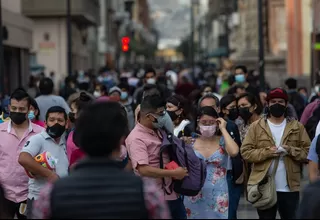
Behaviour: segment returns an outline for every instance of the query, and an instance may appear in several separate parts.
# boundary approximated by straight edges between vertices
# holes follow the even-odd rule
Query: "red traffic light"
[[[122,45],[122,51],[124,52],[128,52],[129,51],[129,47],[126,43],[125,45]]]
[[[127,37],[122,37],[122,44],[126,45],[130,43],[130,38],[126,36]]]

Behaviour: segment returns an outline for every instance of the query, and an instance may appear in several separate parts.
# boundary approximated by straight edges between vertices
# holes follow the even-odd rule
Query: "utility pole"
[[[263,92],[265,88],[265,67],[264,48],[264,36],[263,29],[264,31],[263,18],[263,0],[258,0],[258,22],[259,40],[259,69],[260,83],[260,87]]]
[[[4,98],[5,94],[4,81],[5,76],[4,75],[4,56],[3,39],[3,31],[2,14],[2,0],[0,0],[0,93],[2,94],[2,98]]]
[[[190,13],[191,13],[190,16],[191,19],[190,20],[191,31],[190,42],[190,62],[192,69],[192,73],[193,79],[195,82],[195,71],[194,54],[194,29],[195,29],[194,6],[195,5],[197,1],[195,0],[191,0]]]
[[[73,67],[72,69],[72,34],[71,17],[71,0],[67,0],[67,60],[68,70],[68,74],[70,77],[73,73],[72,72]]]

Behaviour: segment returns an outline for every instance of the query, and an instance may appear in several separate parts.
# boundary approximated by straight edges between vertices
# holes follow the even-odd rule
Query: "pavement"
[[[246,201],[245,197],[242,197],[239,203],[238,212],[238,219],[259,219],[256,209],[252,207],[252,205],[248,202]],[[302,185],[301,189],[304,189],[305,185],[306,187],[309,182],[308,179],[307,170],[307,166],[305,166],[303,170],[303,177]],[[279,212],[277,215],[277,219],[280,219]],[[302,197],[302,195],[300,195],[300,200]]]

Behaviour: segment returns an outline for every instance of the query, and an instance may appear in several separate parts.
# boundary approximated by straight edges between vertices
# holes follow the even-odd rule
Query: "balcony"
[[[33,18],[44,18],[61,17],[65,17],[67,13],[67,0],[22,0],[22,13],[26,16]],[[71,0],[71,10],[72,20],[79,23],[90,26],[91,25],[99,25],[99,20],[100,22],[99,15],[100,17],[99,0]]]

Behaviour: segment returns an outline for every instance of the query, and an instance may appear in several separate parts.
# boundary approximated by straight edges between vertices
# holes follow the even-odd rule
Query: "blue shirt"
[[[318,140],[319,135],[315,137],[312,142],[310,147],[307,159],[315,163],[318,163],[319,158],[318,157],[316,150],[317,138]]]

